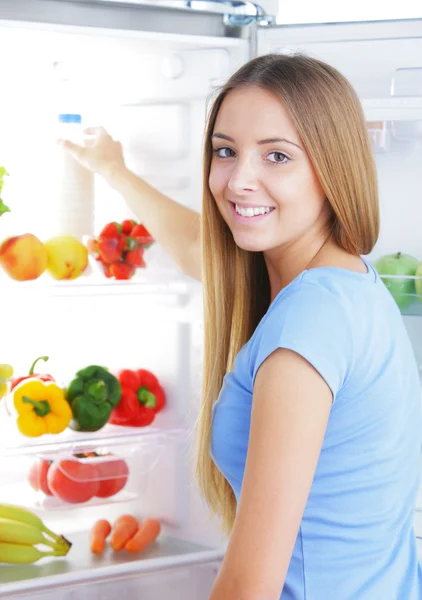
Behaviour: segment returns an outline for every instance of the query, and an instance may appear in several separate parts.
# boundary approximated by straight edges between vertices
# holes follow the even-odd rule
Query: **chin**
[[[245,235],[233,235],[233,239],[237,246],[243,250],[251,252],[261,252],[268,249],[268,244],[265,244],[263,240],[261,240],[255,236]]]

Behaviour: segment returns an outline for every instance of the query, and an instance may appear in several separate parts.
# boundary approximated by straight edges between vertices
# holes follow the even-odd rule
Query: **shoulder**
[[[326,277],[308,277],[306,272],[283,290],[274,300],[255,332],[249,351],[251,375],[254,381],[259,368],[269,355],[279,348],[292,350],[310,362],[324,377],[334,394],[338,391],[348,376],[354,359],[354,320],[347,289],[341,281],[332,276]]]

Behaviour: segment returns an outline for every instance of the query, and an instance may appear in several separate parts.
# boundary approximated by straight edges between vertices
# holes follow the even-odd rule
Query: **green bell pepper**
[[[69,426],[73,429],[79,431],[96,431],[100,429],[108,422],[112,410],[119,404],[121,396],[121,386],[119,380],[106,369],[100,366],[92,365],[77,372],[75,377],[70,384],[67,390],[66,397],[72,409],[73,418]]]

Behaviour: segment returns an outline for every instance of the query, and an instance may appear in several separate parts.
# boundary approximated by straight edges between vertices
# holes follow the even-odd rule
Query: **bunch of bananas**
[[[0,563],[19,564],[26,564],[35,562],[44,557],[49,556],[63,557],[70,551],[71,543],[62,536],[57,535],[47,528],[39,517],[24,508],[9,504],[0,504]],[[49,551],[40,550],[34,546],[41,544],[51,547]]]
[[[8,364],[0,364],[0,399],[4,397],[8,392],[9,385],[8,383],[10,379],[13,375],[13,367]]]

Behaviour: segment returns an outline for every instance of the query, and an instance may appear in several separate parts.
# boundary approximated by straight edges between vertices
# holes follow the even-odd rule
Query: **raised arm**
[[[125,164],[121,144],[113,140],[109,134],[102,128],[93,128],[85,132],[93,138],[84,146],[80,146],[68,141],[60,141],[63,147],[67,150],[84,166],[103,177],[113,189],[117,191],[124,199],[129,207],[136,216],[146,227],[154,238],[172,257],[184,273],[199,280],[201,279],[200,222],[200,214],[180,204],[161,193],[128,169]]]

